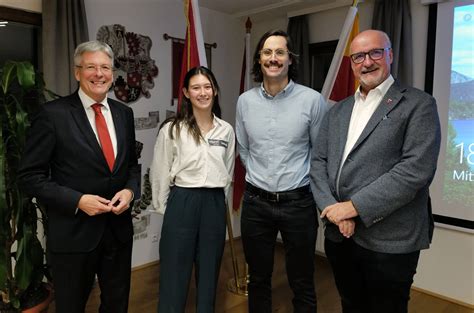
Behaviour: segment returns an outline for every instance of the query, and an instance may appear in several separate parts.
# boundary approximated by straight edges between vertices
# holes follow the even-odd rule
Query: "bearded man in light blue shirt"
[[[318,226],[316,208],[309,184],[310,156],[312,149],[318,149],[314,146],[319,126],[328,107],[318,92],[294,82],[297,66],[297,57],[292,51],[291,40],[284,31],[278,30],[268,32],[261,37],[254,54],[253,69],[254,80],[262,84],[241,95],[238,100],[236,118],[236,133],[240,157],[246,169],[246,185],[242,209],[241,230],[245,256],[249,267],[249,313],[264,313],[271,312],[271,282],[274,258],[274,250],[278,232],[281,233],[285,250],[287,275],[294,294],[293,302],[294,312],[316,312],[316,300],[314,284],[314,261],[316,237]]]

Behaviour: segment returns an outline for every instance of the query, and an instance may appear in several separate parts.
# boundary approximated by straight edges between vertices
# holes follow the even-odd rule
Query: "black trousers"
[[[98,279],[101,292],[100,298],[101,302],[99,310],[100,313],[126,313],[128,309],[131,268],[132,246],[132,237],[126,244],[118,241],[108,226],[106,229],[98,246],[90,252],[86,253],[75,253],[71,254],[59,253],[49,253],[54,286],[56,313],[83,313],[96,275]]]
[[[214,312],[217,283],[225,241],[226,219],[226,209],[224,192],[222,188],[183,188],[174,186],[170,192],[167,208],[165,212],[160,242],[160,272],[158,313],[184,313],[189,285],[194,263],[197,288],[197,313],[210,313]]]
[[[250,313],[268,313],[272,312],[271,282],[274,262],[274,255],[277,233],[280,232],[284,243],[287,277],[294,296],[292,301],[295,313],[309,312],[316,313],[316,301],[314,281],[314,268],[315,246],[318,226],[317,221],[315,203],[311,192],[299,193],[291,200],[278,199],[269,200],[249,190],[248,185],[244,194],[241,222],[241,232],[246,262],[248,263],[250,280],[248,287],[248,304]]]
[[[352,239],[345,239],[338,243],[325,239],[325,251],[333,270],[336,283],[341,299],[343,313],[407,313],[410,290],[416,270],[420,251],[404,254],[391,254],[372,251],[364,248],[355,243]]]

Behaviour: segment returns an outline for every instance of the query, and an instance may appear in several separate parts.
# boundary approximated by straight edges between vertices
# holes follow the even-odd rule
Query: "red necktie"
[[[114,152],[110,136],[105,119],[101,111],[102,104],[97,103],[92,105],[92,107],[95,113],[95,119],[97,132],[104,156],[111,171],[113,170],[114,163],[115,159]]]

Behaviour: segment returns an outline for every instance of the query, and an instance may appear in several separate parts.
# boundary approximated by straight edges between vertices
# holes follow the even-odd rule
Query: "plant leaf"
[[[22,62],[19,62],[16,64],[18,81],[21,86],[25,89],[29,89],[35,85],[35,71],[33,66],[30,62],[26,61]]]
[[[29,253],[32,247],[32,242],[33,238],[31,231],[24,229],[29,226],[25,223],[23,228],[24,230],[23,237],[18,239],[18,246],[16,263],[15,270],[15,276],[18,287],[20,290],[24,290],[28,287],[30,283],[30,279],[33,272],[33,267],[32,260],[28,256]]]
[[[4,66],[3,69],[3,73],[2,78],[1,85],[3,92],[3,94],[6,94],[9,87],[13,78],[14,73],[13,71],[16,65],[16,62],[11,61],[7,61]]]
[[[24,215],[24,219],[19,217],[19,225],[22,225],[21,229],[18,233],[18,247],[16,256],[15,277],[20,293],[32,284],[36,284],[40,283],[43,277],[43,260],[44,256],[43,249],[37,235],[36,224],[32,223],[37,221],[36,208],[29,198],[23,197],[22,198],[21,210],[24,211],[19,215]]]

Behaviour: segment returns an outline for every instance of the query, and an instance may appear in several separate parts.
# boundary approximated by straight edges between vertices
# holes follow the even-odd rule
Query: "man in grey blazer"
[[[433,225],[429,193],[429,186],[435,173],[440,143],[440,126],[435,99],[422,91],[414,88],[400,86],[389,73],[393,54],[388,36],[381,31],[367,30],[359,34],[351,43],[351,66],[356,79],[360,80],[360,86],[354,95],[334,105],[325,117],[320,130],[312,160],[311,176],[315,189],[314,196],[326,226],[325,233],[325,252],[332,266],[344,313],[374,313],[407,312],[410,289],[417,266],[420,250],[428,248],[432,237]]]

